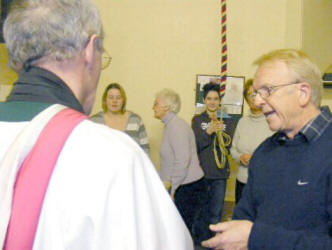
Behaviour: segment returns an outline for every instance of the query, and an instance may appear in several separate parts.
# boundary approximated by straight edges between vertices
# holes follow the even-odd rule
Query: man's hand
[[[216,236],[208,240],[202,242],[202,246],[219,250],[243,250],[248,249],[248,243],[249,237],[253,224],[253,223],[247,220],[235,220],[227,222],[219,223],[215,225],[210,225],[210,230],[217,232]]]
[[[240,161],[244,166],[248,166],[251,158],[252,156],[252,154],[247,154],[245,153],[240,156]]]

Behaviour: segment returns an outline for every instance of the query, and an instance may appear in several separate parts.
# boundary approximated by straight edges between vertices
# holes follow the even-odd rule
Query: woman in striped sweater
[[[121,85],[117,83],[110,83],[106,88],[103,94],[102,99],[102,105],[103,111],[100,112],[92,116],[90,119],[95,122],[99,123],[104,124],[110,127],[124,132],[134,139],[148,155],[149,153],[149,142],[145,127],[140,116],[130,111],[126,110],[126,104],[127,100],[125,92]]]

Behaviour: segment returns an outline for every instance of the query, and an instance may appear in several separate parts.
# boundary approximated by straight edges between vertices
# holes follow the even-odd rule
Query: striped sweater
[[[145,127],[140,116],[130,111],[129,110],[129,115],[126,127],[124,131],[127,134],[138,143],[145,152],[149,155],[149,140],[146,131]],[[104,112],[100,112],[90,117],[90,120],[101,124],[105,124],[104,116]]]

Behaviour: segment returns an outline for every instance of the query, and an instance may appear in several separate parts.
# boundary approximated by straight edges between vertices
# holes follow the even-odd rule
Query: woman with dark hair
[[[99,123],[104,124],[112,128],[125,132],[137,142],[148,155],[149,153],[149,142],[145,127],[140,116],[130,111],[126,110],[126,104],[127,100],[125,92],[121,85],[117,83],[110,83],[106,88],[103,94],[102,99],[102,105],[103,111],[100,112],[92,116],[90,119],[95,122]]]
[[[234,134],[232,146],[231,151],[232,156],[239,164],[239,166],[236,181],[236,194],[235,192],[236,204],[240,200],[243,189],[247,183],[248,175],[248,166],[252,155],[254,151],[259,145],[262,142],[268,137],[274,133],[270,129],[262,112],[254,103],[254,98],[253,79],[248,79],[245,84],[243,94],[246,101],[250,109],[249,115],[243,116],[239,121]]]
[[[203,99],[206,110],[200,114],[193,117],[192,124],[193,130],[195,134],[197,149],[200,165],[204,172],[204,179],[207,186],[207,200],[205,209],[201,216],[202,224],[205,224],[206,231],[200,232],[201,240],[203,240],[212,237],[213,233],[208,228],[209,224],[214,224],[220,222],[222,214],[226,187],[226,183],[230,173],[228,158],[228,147],[230,143],[230,138],[224,130],[224,124],[222,117],[218,117],[218,111],[221,105],[220,86],[215,83],[209,83],[203,86]],[[226,125],[227,128],[231,126]]]

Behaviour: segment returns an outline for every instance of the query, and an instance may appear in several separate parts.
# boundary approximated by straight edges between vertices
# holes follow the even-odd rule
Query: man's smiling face
[[[291,84],[296,82],[295,73],[290,71],[285,63],[281,61],[274,61],[263,64],[259,67],[255,75],[254,84],[253,83],[254,90],[258,92],[255,98],[255,103],[262,111],[265,116],[271,130],[276,131],[283,131],[287,134],[299,129],[296,121],[300,112],[297,93],[297,84]],[[278,86],[271,91],[269,96],[264,98],[259,94],[261,89],[262,90],[269,87]]]

